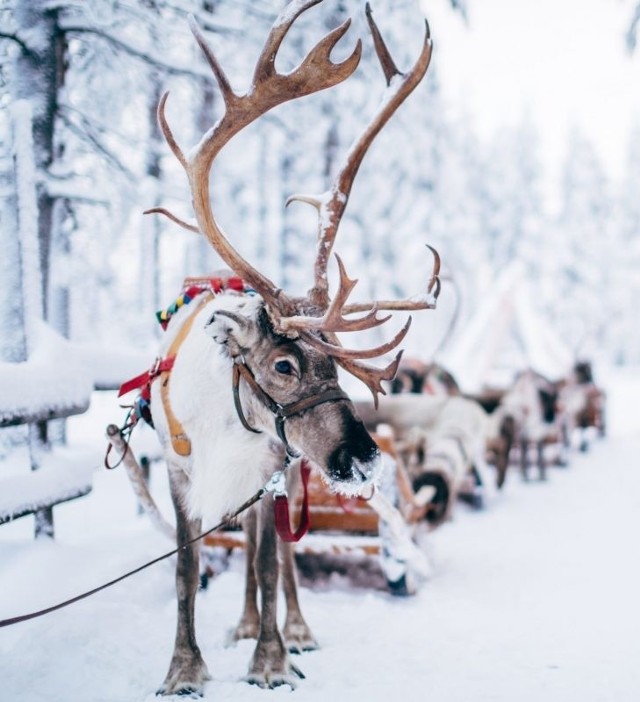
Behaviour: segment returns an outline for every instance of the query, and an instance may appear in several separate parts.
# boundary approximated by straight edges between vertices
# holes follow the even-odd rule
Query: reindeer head
[[[237,389],[240,413],[249,428],[266,432],[283,441],[290,450],[299,449],[315,464],[321,467],[330,484],[343,492],[356,491],[374,478],[380,466],[378,449],[358,417],[349,399],[339,387],[335,363],[332,358],[299,339],[293,339],[276,332],[261,297],[255,296],[250,298],[220,301],[222,308],[213,313],[205,330],[233,362],[239,383]],[[280,414],[284,419],[279,435],[277,420]]]
[[[317,253],[314,268],[314,283],[304,298],[289,296],[237,253],[215,219],[210,205],[209,174],[216,155],[236,133],[278,104],[337,85],[354,73],[361,56],[361,41],[343,63],[331,62],[330,53],[349,28],[349,20],[326,35],[291,73],[281,74],[275,70],[275,57],[286,34],[299,15],[322,0],[293,0],[276,21],[258,59],[250,91],[237,95],[193,19],[190,27],[206,58],[222,93],[226,112],[187,155],[178,145],[165,118],[166,92],[158,108],[160,126],[168,143],[189,178],[197,224],[189,224],[160,207],[149,211],[165,215],[183,227],[204,235],[227,265],[257,291],[257,298],[217,310],[208,324],[208,333],[233,359],[238,388],[236,401],[243,424],[273,432],[274,404],[291,410],[286,419],[286,439],[324,469],[332,481],[359,483],[370,478],[378,453],[346,395],[339,389],[336,363],[368,385],[377,404],[378,393],[385,393],[381,381],[393,379],[402,352],[382,370],[360,362],[386,354],[398,346],[406,334],[411,320],[390,341],[370,350],[351,350],[343,347],[336,334],[370,329],[386,322],[390,317],[378,317],[378,310],[413,310],[434,308],[439,289],[439,258],[434,249],[434,268],[426,293],[411,299],[348,304],[348,298],[357,281],[349,279],[340,258],[336,256],[340,281],[333,299],[329,295],[327,266],[356,173],[372,140],[426,73],[432,51],[427,27],[423,49],[414,67],[404,75],[397,70],[366,5],[369,25],[388,88],[384,103],[349,152],[329,191],[320,195],[293,195],[287,203],[296,200],[312,204],[318,211]]]

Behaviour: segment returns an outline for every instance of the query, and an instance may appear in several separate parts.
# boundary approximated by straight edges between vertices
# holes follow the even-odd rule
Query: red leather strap
[[[345,513],[353,514],[358,504],[358,497],[347,497],[338,493],[336,495],[337,501],[339,505]]]
[[[171,357],[161,360],[157,360],[152,368],[137,376],[127,381],[121,385],[118,394],[119,397],[135,389],[142,388],[161,373],[172,369],[175,361],[175,357]]]
[[[336,498],[339,505],[345,513],[351,514],[355,512],[358,504],[369,502],[372,498],[375,491],[374,486],[371,486],[372,491],[370,496],[366,497],[359,495],[351,497],[344,496],[339,493],[336,494]]]
[[[310,471],[310,467],[307,461],[303,459],[300,466],[303,488],[303,498],[300,516],[300,522],[296,531],[292,533],[290,522],[288,499],[286,495],[279,495],[275,497],[274,504],[275,524],[277,533],[284,542],[291,543],[298,542],[308,531],[310,524],[308,501],[308,482]]]

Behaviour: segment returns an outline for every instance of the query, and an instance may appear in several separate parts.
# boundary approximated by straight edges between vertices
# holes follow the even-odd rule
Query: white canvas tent
[[[512,380],[514,373],[527,367],[531,368],[552,379],[566,375],[571,369],[573,355],[553,328],[536,307],[534,298],[522,264],[515,261],[501,273],[495,285],[474,315],[454,341],[449,351],[442,354],[442,362],[454,375],[465,392],[476,392],[488,385],[504,386]]]

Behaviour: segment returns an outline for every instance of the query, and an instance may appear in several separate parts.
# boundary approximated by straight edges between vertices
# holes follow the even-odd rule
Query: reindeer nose
[[[364,473],[357,466],[352,452],[347,444],[343,444],[334,451],[329,460],[329,473],[332,480],[343,482],[363,482],[367,479]]]
[[[371,446],[367,450],[354,453],[353,447],[346,443],[337,448],[331,456],[328,463],[329,474],[332,481],[343,483],[362,484],[370,481],[376,476],[380,469],[381,455],[375,443],[371,442]]]
[[[379,470],[380,452],[376,444],[366,430],[362,421],[351,413],[348,407],[342,407],[342,440],[328,458],[327,469],[331,481],[342,484],[344,489],[350,482],[352,487],[359,486],[372,480]]]

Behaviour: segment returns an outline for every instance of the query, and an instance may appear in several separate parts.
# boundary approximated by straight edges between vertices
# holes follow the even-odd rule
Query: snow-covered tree
[[[615,234],[612,224],[612,201],[609,182],[594,146],[577,128],[570,133],[562,183],[562,206],[556,225],[556,238],[546,263],[554,269],[555,290],[553,302],[557,323],[577,356],[591,350],[605,341],[605,326],[608,316],[608,295],[616,285],[615,272],[611,266]]]
[[[608,284],[611,288],[609,292],[610,307],[608,316],[609,342],[613,358],[619,362],[638,363],[640,359],[640,329],[633,321],[637,315],[637,301],[640,296],[640,284],[637,273],[640,267],[640,123],[636,122],[633,126],[629,137],[626,168],[617,201],[617,217],[613,220],[617,228],[616,239],[611,248],[609,264],[613,272]]]

